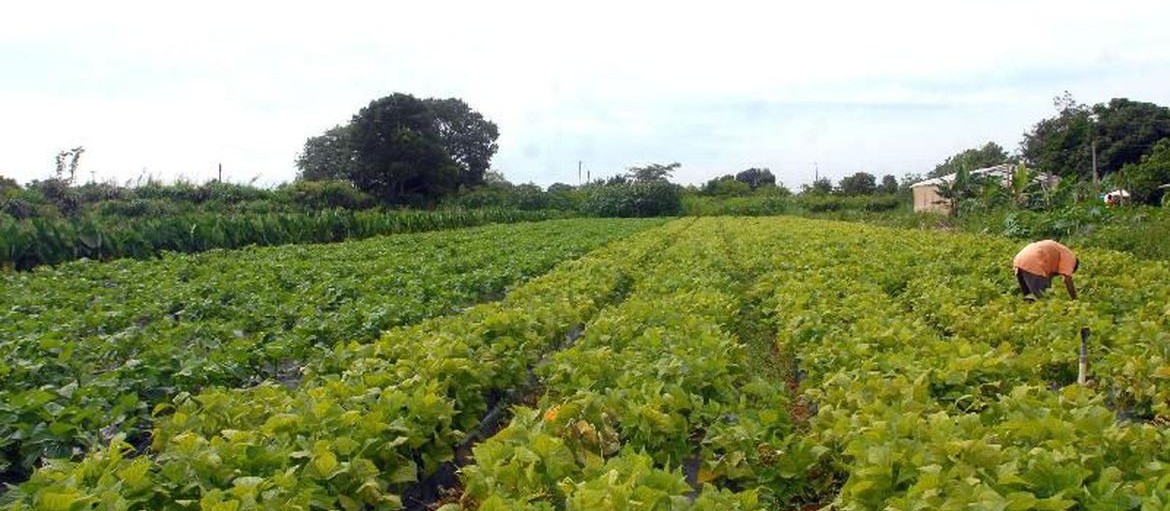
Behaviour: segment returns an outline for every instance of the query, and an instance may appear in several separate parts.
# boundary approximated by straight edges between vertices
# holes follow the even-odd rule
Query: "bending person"
[[[1040,298],[1049,287],[1054,276],[1059,275],[1063,276],[1066,289],[1070,298],[1076,300],[1077,293],[1072,276],[1079,268],[1079,260],[1069,248],[1052,240],[1045,240],[1032,243],[1026,246],[1015,256],[1013,264],[1020,289],[1026,298]]]

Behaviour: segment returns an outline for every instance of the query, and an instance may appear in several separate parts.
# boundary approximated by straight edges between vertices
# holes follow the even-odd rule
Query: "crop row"
[[[160,260],[72,264],[2,277],[0,303],[0,429],[0,473],[8,463],[13,479],[49,457],[66,457],[104,443],[120,432],[138,444],[153,408],[182,392],[195,392],[208,385],[235,387],[273,378],[294,385],[303,363],[318,357],[339,341],[369,342],[387,328],[455,312],[478,301],[495,298],[514,283],[545,272],[559,262],[576,257],[604,243],[656,224],[652,221],[567,220],[386,237],[333,245],[307,245],[210,252],[191,256],[169,255]]]
[[[729,246],[719,234],[731,221],[701,221],[645,268],[627,301],[601,313],[575,345],[552,356],[538,371],[544,390],[536,408],[519,411],[511,425],[474,449],[475,464],[463,468],[465,489],[460,506],[488,510],[619,509],[748,509],[760,505],[758,492],[738,493],[703,485],[710,472],[701,460],[718,458],[725,466],[741,469],[763,439],[781,439],[789,430],[782,390],[751,371],[750,355],[733,335],[733,313],[743,305],[742,275]]]
[[[468,227],[492,223],[508,223],[545,220],[564,216],[557,212],[496,209],[476,210],[420,211],[367,211],[329,210],[307,213],[244,213],[238,214],[196,213],[156,218],[119,218],[83,217],[66,219],[44,218],[16,220],[0,215],[0,268],[23,270],[46,264],[54,264],[77,259],[106,260],[118,258],[149,258],[168,251],[190,253],[219,248],[236,248],[252,245],[275,245],[305,243],[325,243],[383,235]]]
[[[774,291],[770,304],[781,350],[797,359],[804,379],[798,399],[814,404],[818,411],[795,441],[824,454],[817,464],[829,468],[807,483],[835,489],[824,496],[841,509],[1161,509],[1170,503],[1170,436],[1157,419],[1166,412],[1168,383],[1165,361],[1170,320],[1167,289],[1140,283],[1166,279],[1168,269],[1109,252],[1085,251],[1078,278],[1083,288],[1078,302],[1057,295],[1033,304],[1018,296],[1008,262],[1018,247],[1014,243],[987,237],[921,234],[841,224],[779,221],[788,241],[773,255],[775,271],[763,279]],[[1091,328],[1091,382],[1076,386],[1080,328]]]
[[[579,342],[538,371],[546,390],[535,408],[520,410],[510,426],[475,448],[475,463],[462,469],[463,496],[448,509],[804,509],[830,505],[839,509],[1158,509],[1170,505],[1170,435],[1166,428],[1170,368],[1165,363],[1170,329],[1170,299],[1165,288],[1141,284],[1165,281],[1170,271],[1111,252],[1083,252],[1080,301],[1055,296],[1033,304],[1018,297],[1009,263],[1018,245],[995,238],[930,234],[789,219],[704,219],[642,275],[628,301],[601,314]],[[1089,384],[1076,385],[1079,332],[1091,328]],[[774,353],[751,339],[759,334],[776,340]],[[772,368],[753,359],[774,359]]]
[[[376,342],[339,344],[308,366],[304,382],[294,390],[275,384],[181,396],[160,409],[149,452],[135,458],[120,440],[78,462],[55,461],[10,496],[13,509],[400,509],[407,494],[446,464],[470,462],[460,470],[461,491],[443,510],[711,509],[1163,509],[1170,505],[1170,338],[1170,293],[1165,286],[1170,269],[1107,251],[1083,251],[1077,302],[1057,294],[1032,304],[1019,298],[1009,263],[1018,245],[1007,240],[784,218],[709,218],[674,222],[609,246],[515,289],[503,301],[389,331]],[[520,395],[509,425],[474,447],[469,461],[458,452],[513,390],[536,388],[533,395]],[[1076,384],[1080,331],[1089,330],[1089,383]]]
[[[776,290],[767,276],[783,261],[798,265],[802,256],[777,258],[793,241],[772,219],[702,219],[641,277],[641,282],[625,303],[603,313],[574,347],[559,353],[539,373],[546,392],[533,410],[520,411],[510,427],[475,448],[475,463],[462,469],[463,497],[449,509],[780,509],[801,508],[836,488],[825,448],[805,437],[807,409],[787,394],[792,373],[781,353],[772,349],[775,332],[770,326],[769,301]]]
[[[237,509],[241,507],[257,509],[394,509],[401,506],[400,494],[453,456],[455,445],[473,429],[496,399],[525,380],[528,368],[572,329],[586,322],[609,302],[620,299],[641,259],[659,250],[685,223],[650,232],[568,263],[509,292],[502,301],[474,306],[461,313],[390,330],[374,343],[340,343],[330,355],[336,360],[318,362],[296,389],[268,383],[246,389],[209,389],[197,394],[179,396],[172,406],[160,408],[148,453],[128,458],[131,447],[117,437],[107,449],[92,453],[79,462],[58,460],[37,471],[28,482],[9,494],[12,509]],[[565,224],[561,228],[579,236],[581,230]]]

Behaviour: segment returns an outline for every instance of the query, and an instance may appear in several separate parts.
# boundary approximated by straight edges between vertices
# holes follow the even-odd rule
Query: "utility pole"
[[[92,169],[91,170],[91,184],[96,184],[96,171]]]
[[[217,182],[222,183],[222,163],[218,163],[218,173]]]
[[[819,180],[819,167],[818,162],[814,162],[814,182]]]
[[[578,184],[579,186],[583,183],[581,183],[582,171],[582,162],[580,159],[578,162]]]

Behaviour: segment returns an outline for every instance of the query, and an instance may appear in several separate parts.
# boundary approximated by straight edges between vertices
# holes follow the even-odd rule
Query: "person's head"
[[[1074,260],[1074,264],[1073,273],[1075,274],[1079,268],[1079,262],[1080,264],[1079,258],[1075,258]]]

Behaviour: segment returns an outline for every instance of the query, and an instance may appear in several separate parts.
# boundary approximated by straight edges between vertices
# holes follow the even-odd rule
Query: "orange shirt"
[[[1051,277],[1058,274],[1068,276],[1072,276],[1076,263],[1076,257],[1070,249],[1061,244],[1051,240],[1043,240],[1026,245],[1015,257],[1013,263],[1014,267],[1036,275]]]

